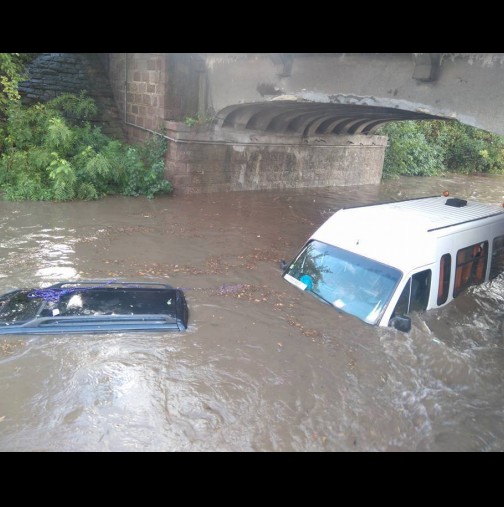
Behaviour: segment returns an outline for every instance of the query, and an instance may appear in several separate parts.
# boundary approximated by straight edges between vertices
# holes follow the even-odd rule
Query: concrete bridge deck
[[[200,107],[214,110],[225,124],[235,124],[243,128],[245,120],[235,120],[239,115],[240,104],[255,104],[256,112],[262,107],[272,112],[272,102],[285,99],[293,109],[306,107],[306,103],[317,104],[321,111],[334,112],[335,117],[342,117],[335,105],[352,105],[353,117],[359,116],[359,110],[363,119],[378,117],[380,108],[390,115],[390,119],[421,119],[421,114],[450,119],[457,119],[464,123],[504,135],[504,113],[500,105],[504,103],[504,53],[459,53],[443,54],[379,53],[269,54],[208,54],[199,55],[201,72]],[[250,105],[244,106],[244,116],[249,115]],[[231,120],[226,118],[227,113],[234,115]],[[393,109],[397,111],[397,118],[392,113]],[[360,111],[356,106],[364,106]]]

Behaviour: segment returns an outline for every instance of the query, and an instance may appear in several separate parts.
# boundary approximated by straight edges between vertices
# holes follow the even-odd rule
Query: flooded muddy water
[[[126,333],[102,335],[0,336],[0,451],[502,451],[504,447],[504,345],[502,336],[504,280],[501,276],[489,284],[472,289],[442,310],[413,315],[413,329],[408,335],[389,328],[376,328],[339,313],[281,279],[279,259],[291,260],[308,236],[337,209],[351,205],[439,194],[447,188],[451,195],[494,203],[504,202],[504,177],[402,178],[373,186],[157,197],[153,200],[116,197],[94,202],[60,203],[0,202],[0,293],[21,287],[44,287],[64,279],[162,280],[185,290],[190,311],[187,333]]]

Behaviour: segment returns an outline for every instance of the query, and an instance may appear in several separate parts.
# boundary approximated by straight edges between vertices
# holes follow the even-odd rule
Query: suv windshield
[[[284,274],[284,278],[302,290],[311,292],[326,302],[345,312],[355,316],[370,324],[376,324],[384,311],[395,287],[401,278],[401,274],[399,270],[345,250],[314,240],[308,243]]]

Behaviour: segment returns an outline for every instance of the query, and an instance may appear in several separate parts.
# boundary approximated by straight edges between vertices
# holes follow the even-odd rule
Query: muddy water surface
[[[185,289],[190,311],[189,330],[185,333],[130,333],[98,335],[0,337],[0,451],[502,451],[504,447],[504,346],[502,334],[504,279],[471,290],[444,309],[413,317],[413,330],[407,335],[391,329],[374,328],[334,311],[281,279],[278,259],[290,260],[310,234],[337,209],[351,205],[438,194],[448,187],[453,195],[495,203],[504,201],[504,177],[453,178],[426,179],[404,178],[374,186],[161,197],[151,201],[141,198],[110,198],[90,203],[0,203],[0,292],[28,286],[43,287],[65,279],[161,280]]]

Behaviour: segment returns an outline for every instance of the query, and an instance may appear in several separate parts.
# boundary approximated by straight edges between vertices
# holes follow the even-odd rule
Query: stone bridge
[[[201,113],[206,109],[215,110],[220,126],[306,135],[321,134],[372,134],[383,123],[391,120],[420,119],[432,116],[459,120],[464,123],[504,135],[504,112],[498,105],[504,103],[504,54],[422,54],[400,53],[348,54],[327,53],[323,54],[210,54],[200,55],[201,79],[199,105]]]
[[[33,79],[24,90],[36,98],[47,93],[48,80],[54,79],[55,92],[78,83],[100,88],[94,91],[104,104],[110,118],[119,120],[126,135],[132,140],[142,139],[151,132],[162,133],[170,140],[166,162],[166,174],[179,192],[289,188],[376,183],[380,182],[387,137],[375,134],[382,124],[395,120],[452,119],[504,135],[504,112],[500,105],[504,103],[504,53],[453,53],[449,54],[377,53],[348,54],[336,53],[257,53],[253,54],[221,53],[132,53],[80,54],[51,53],[42,55],[32,70]],[[109,91],[105,89],[103,77],[110,84]]]
[[[167,162],[168,172],[177,187],[209,190],[275,188],[377,183],[381,180],[386,137],[373,135],[385,122],[409,119],[454,119],[504,135],[504,113],[498,105],[504,103],[504,54],[208,54],[171,55],[167,67],[168,75],[165,108],[172,118],[183,120],[182,115],[214,120],[207,140],[199,137],[202,133],[192,134],[194,140],[231,144],[215,144],[213,150],[199,146],[189,154],[179,143]],[[174,128],[173,137],[180,141],[188,140],[188,135]]]

